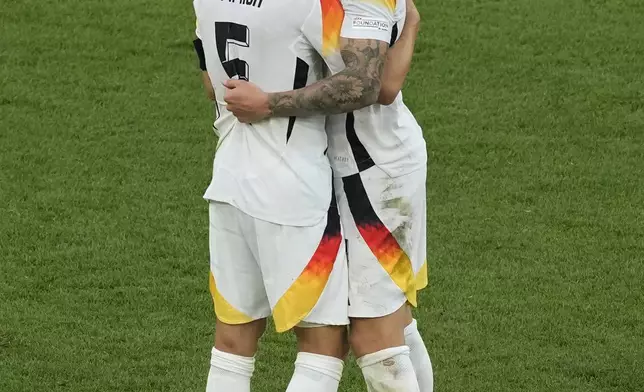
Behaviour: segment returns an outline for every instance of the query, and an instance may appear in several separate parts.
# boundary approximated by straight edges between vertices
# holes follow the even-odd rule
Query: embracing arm
[[[382,75],[388,47],[387,43],[379,40],[371,39],[347,39],[341,38],[341,55],[346,66],[344,70],[330,77],[298,90],[268,94],[270,115],[279,117],[302,116],[321,114],[337,114],[353,111],[376,103],[380,93]]]
[[[402,89],[411,65],[420,19],[419,15],[408,10],[406,21],[402,31],[400,37],[393,47],[389,48],[382,78],[382,84],[378,100],[378,104],[387,105],[392,104]]]

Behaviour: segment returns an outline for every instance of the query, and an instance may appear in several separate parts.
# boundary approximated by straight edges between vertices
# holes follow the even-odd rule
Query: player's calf
[[[347,339],[348,335],[346,326],[318,326],[310,325],[305,327],[298,327],[294,328],[298,344],[298,352],[305,352],[328,356],[344,360],[349,350]]]
[[[409,315],[407,306],[403,305],[399,310],[387,316],[374,318],[352,318],[351,323],[351,329],[350,340],[352,348],[358,358],[357,362],[361,369],[367,385],[369,392],[383,392],[387,391],[406,392],[419,392],[418,381],[410,357],[410,349],[405,344],[405,328],[409,322]]]
[[[246,324],[232,325],[217,321],[215,337],[215,346],[212,351],[206,392],[227,392],[231,391],[242,392],[250,392],[250,381],[254,371],[255,355],[258,346],[258,342],[266,327],[266,319],[259,319]]]
[[[298,354],[295,366],[295,372],[286,392],[337,392],[344,365],[343,360],[348,353],[347,336],[346,326],[318,326],[309,324],[303,327],[296,327],[295,332],[298,339]]]
[[[419,387],[421,392],[433,392],[433,386],[434,382],[432,365],[429,354],[422,337],[417,328],[417,322],[412,318],[410,322],[405,329],[405,343],[410,349],[410,357],[417,379]]]

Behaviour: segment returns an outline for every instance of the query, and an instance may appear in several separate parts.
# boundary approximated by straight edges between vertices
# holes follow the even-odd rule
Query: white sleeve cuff
[[[355,39],[374,39],[386,42],[390,42],[392,33],[393,26],[391,22],[387,20],[378,18],[370,18],[345,14],[341,34],[342,38]]]

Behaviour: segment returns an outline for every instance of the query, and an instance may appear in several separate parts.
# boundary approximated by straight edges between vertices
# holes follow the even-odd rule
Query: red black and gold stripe
[[[342,239],[340,219],[334,191],[327,216],[327,223],[321,241],[309,262],[301,274],[280,299],[273,310],[273,316],[277,332],[284,332],[294,327],[310,313],[319,300],[326,286],[334,267],[340,248]]]
[[[409,303],[417,307],[417,283],[411,260],[393,235],[378,216],[372,205],[359,173],[343,178],[343,184],[349,207],[358,231],[380,264],[390,276],[392,280],[406,296]]]

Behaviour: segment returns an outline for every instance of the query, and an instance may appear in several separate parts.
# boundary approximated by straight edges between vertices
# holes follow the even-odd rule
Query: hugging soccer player
[[[379,97],[380,83],[387,45],[363,37],[339,39],[345,12],[338,0],[240,1],[194,0],[197,19],[198,51],[203,54],[201,64],[217,109],[215,128],[219,136],[219,144],[213,167],[213,179],[204,197],[210,202],[211,288],[217,319],[215,339],[207,387],[208,392],[249,391],[258,341],[265,328],[267,316],[272,315],[279,333],[293,328],[298,338],[298,356],[288,392],[336,392],[342,371],[348,320],[348,271],[346,253],[327,155],[326,119],[323,115],[302,112],[302,107],[335,108],[340,112],[349,112],[376,103]],[[225,85],[233,79],[252,82],[268,90],[298,89],[281,94],[277,98],[284,104],[280,116],[250,124],[238,121],[227,103],[216,99],[226,97]],[[357,18],[372,20],[374,9],[347,2],[344,7]],[[327,64],[343,60],[347,67],[330,78],[319,81],[328,71]],[[352,80],[351,97],[343,96],[348,80]],[[355,82],[366,86],[357,91]],[[305,106],[292,105],[288,102],[297,102]]]
[[[395,4],[390,1],[369,5],[362,1],[344,1],[344,8],[336,0],[320,0],[301,26],[297,45],[291,45],[291,51],[312,46],[319,56],[297,57],[292,91],[271,95],[270,111],[274,119],[289,117],[285,145],[289,144],[300,116],[319,117],[319,112],[326,114],[344,112],[349,113],[329,118],[329,138],[337,193],[347,234],[348,254],[353,263],[349,266],[352,303],[348,310],[352,318],[352,345],[370,390],[431,391],[433,387],[431,363],[407,304],[416,305],[416,291],[426,284],[424,231],[426,158],[425,147],[419,127],[403,103],[399,93],[410,65],[419,19],[413,2]],[[335,391],[342,369],[343,350],[338,329],[310,329],[316,323],[300,322],[295,328],[301,350],[288,391]],[[214,257],[212,264],[211,288],[218,317],[218,330],[207,391],[216,391],[228,388],[245,391],[249,384],[256,341],[263,330],[265,314],[259,314],[257,328],[251,327],[257,320],[242,316],[236,329],[255,343],[246,351],[250,356],[226,357],[217,347],[218,337],[229,328],[223,310],[237,309],[225,299],[235,294],[222,295],[217,288],[216,275],[223,275],[215,266],[227,263]],[[275,42],[251,40],[251,27],[232,22],[210,21],[215,27],[211,47],[219,56],[210,62],[232,79],[251,80],[259,86],[270,90],[270,83],[255,74],[249,78],[254,57]],[[218,113],[231,114],[248,123],[253,115],[257,119],[251,129],[258,130],[265,114],[241,110],[234,100],[266,97],[257,87],[228,81],[225,102],[217,103]],[[315,80],[326,71],[318,58],[323,59],[336,75],[312,86],[306,72],[316,65]],[[408,138],[402,145],[407,157],[391,152],[387,129],[396,137]],[[217,248],[212,232],[235,217],[231,215],[217,223],[211,202],[211,244]],[[231,16],[212,7],[213,14],[203,13],[203,2],[195,1],[196,14],[206,20],[213,15]],[[383,131],[371,138],[367,137],[368,148],[360,142],[370,125]],[[369,198],[378,193],[390,195],[374,207]],[[256,249],[253,255],[261,270],[265,250]],[[327,218],[327,227],[338,217],[330,212],[336,207],[332,200]],[[314,355],[321,343],[335,353]],[[274,305],[272,309],[278,327],[282,311]],[[207,74],[204,78],[211,97],[216,97]],[[217,122],[230,130],[241,125],[222,121]],[[259,237],[256,231],[239,231],[248,238]],[[248,48],[231,55],[231,44]],[[388,106],[360,109],[377,101]],[[331,241],[326,237],[319,243],[317,254],[323,242],[336,244],[338,236]],[[315,286],[315,279],[308,278],[301,286]],[[197,51],[204,53],[201,40],[196,40]],[[201,55],[202,70],[206,70],[206,55]],[[352,154],[353,159],[337,153],[343,150]],[[387,44],[395,46],[386,58]],[[244,178],[249,172],[237,171],[237,176]],[[284,268],[277,265],[268,265],[269,270]],[[282,303],[291,286],[276,303]],[[311,268],[312,258],[300,277]],[[376,151],[373,159],[368,151]]]
[[[228,108],[241,122],[253,122],[286,116],[328,114],[327,131],[329,137],[329,159],[333,167],[335,189],[347,246],[349,269],[349,316],[351,320],[350,342],[370,391],[433,391],[433,377],[430,359],[409,308],[417,305],[417,292],[427,285],[426,244],[426,188],[427,154],[421,128],[403,101],[399,92],[409,67],[419,17],[412,0],[344,0],[339,56],[328,56],[327,63],[335,77],[341,74],[344,84],[328,85],[325,94],[312,98],[302,91],[296,100],[291,97],[294,92],[266,93],[253,84],[242,81],[228,81],[225,99]],[[377,91],[381,96],[378,104],[359,109],[344,101],[365,90]],[[389,44],[392,48],[387,58],[382,83],[374,84],[367,76],[381,72]],[[356,74],[346,70],[357,64],[367,64],[364,74]],[[361,57],[355,56],[350,41],[359,42]],[[399,83],[393,94],[387,86],[391,78]]]

